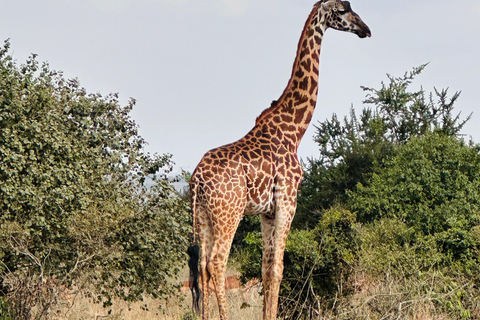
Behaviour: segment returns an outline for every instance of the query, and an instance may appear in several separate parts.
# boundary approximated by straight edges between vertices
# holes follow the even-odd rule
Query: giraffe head
[[[362,20],[352,9],[349,1],[333,0],[325,0],[322,5],[323,9],[327,12],[326,20],[326,24],[327,28],[332,28],[337,30],[351,32],[358,35],[360,38],[371,37],[371,32],[369,28]]]

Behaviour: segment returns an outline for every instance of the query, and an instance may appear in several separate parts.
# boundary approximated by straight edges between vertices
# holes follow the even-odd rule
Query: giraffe
[[[334,0],[321,0],[315,4],[306,22],[300,38],[291,76],[282,95],[257,117],[254,127],[241,140],[207,151],[192,174],[190,184],[193,227],[193,245],[189,248],[192,291],[194,306],[198,312],[200,299],[202,303],[202,319],[208,319],[209,285],[212,281],[218,304],[220,319],[228,319],[225,289],[225,275],[227,261],[233,238],[239,223],[244,215],[255,214],[260,215],[262,231],[262,277],[264,296],[263,319],[268,320],[276,319],[280,283],[283,275],[283,259],[286,240],[296,208],[297,191],[303,175],[303,171],[297,155],[297,148],[312,118],[317,99],[319,75],[319,57],[323,35],[328,28],[351,32],[362,38],[371,36],[370,29],[352,9],[348,1]],[[196,243],[198,236],[201,244]]]

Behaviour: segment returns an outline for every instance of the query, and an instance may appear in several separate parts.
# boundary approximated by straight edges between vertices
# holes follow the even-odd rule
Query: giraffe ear
[[[347,1],[338,0],[335,0],[334,7],[338,9],[340,8],[340,9],[344,7],[344,3]]]
[[[332,1],[326,1],[321,3],[323,4],[321,4],[324,9],[337,7],[340,3],[341,5],[341,0],[336,0]]]
[[[349,1],[340,1],[345,11],[351,11],[351,6]]]

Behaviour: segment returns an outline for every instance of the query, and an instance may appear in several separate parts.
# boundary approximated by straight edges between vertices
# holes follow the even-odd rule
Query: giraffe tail
[[[199,305],[201,292],[199,286],[199,269],[198,265],[199,265],[200,248],[198,244],[194,244],[188,248],[187,252],[190,258],[188,262],[190,271],[190,288],[192,295],[193,305],[193,309],[195,313],[200,314],[200,307]]]

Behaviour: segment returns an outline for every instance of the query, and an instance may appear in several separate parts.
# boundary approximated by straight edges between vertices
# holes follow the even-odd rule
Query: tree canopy
[[[0,265],[1,293],[11,300],[17,313],[21,312],[19,303],[12,295],[12,290],[26,279],[44,284],[48,278],[67,285],[78,282],[93,284],[96,288],[93,297],[108,304],[114,295],[130,300],[139,299],[144,292],[160,297],[169,294],[173,288],[167,284],[167,278],[178,272],[179,261],[183,261],[187,240],[188,206],[177,194],[168,177],[173,164],[170,154],[150,155],[144,151],[146,142],[138,133],[137,126],[129,115],[136,102],[132,98],[125,107],[120,105],[117,93],[106,96],[87,93],[77,79],[64,79],[62,73],[50,69],[47,63],[40,64],[33,54],[25,63],[19,66],[9,53],[10,44],[7,40],[0,51],[0,240]]]
[[[456,92],[449,98],[447,89],[438,90],[434,87],[434,92],[427,94],[423,88],[417,91],[410,91],[409,87],[417,76],[425,69],[426,65],[422,65],[398,78],[388,75],[389,83],[381,82],[380,89],[361,87],[367,93],[365,103],[368,107],[363,108],[359,116],[352,107],[349,117],[345,116],[342,122],[335,113],[332,118],[319,123],[316,127],[314,139],[319,145],[319,157],[307,159],[305,177],[301,186],[294,226],[300,228],[317,221],[319,212],[337,203],[344,203],[349,198],[346,191],[355,189],[358,183],[367,184],[373,172],[382,168],[384,160],[395,155],[396,147],[405,143],[412,137],[420,137],[430,132],[438,132],[450,136],[457,137],[466,122],[470,119],[470,115],[462,121],[459,114],[454,115],[454,105],[461,92]]]

